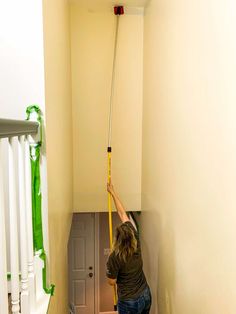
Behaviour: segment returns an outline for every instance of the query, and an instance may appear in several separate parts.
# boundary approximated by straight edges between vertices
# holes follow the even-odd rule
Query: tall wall
[[[88,9],[72,3],[71,8],[71,40],[72,62],[72,92],[73,114],[74,179],[74,203],[73,207],[75,211],[103,211],[107,209],[107,197],[105,188],[107,175],[107,159],[109,99],[110,95],[113,52],[115,32],[115,17],[111,9]],[[141,139],[142,129],[142,72],[143,50],[143,11],[133,9],[132,14],[126,14],[120,17],[119,37],[118,42],[114,102],[112,143],[113,151],[113,180],[119,191],[122,198],[126,200],[127,207],[131,210],[139,210],[141,205],[141,155],[142,143]]]
[[[145,15],[144,48],[144,94],[143,133],[142,226],[143,247],[146,270],[153,293],[154,303],[152,313],[157,313],[157,299],[159,304],[159,314],[232,314],[236,312],[236,291],[235,284],[236,246],[235,241],[236,201],[235,196],[236,174],[236,125],[235,121],[236,111],[236,91],[235,87],[236,75],[236,3],[229,0],[222,1],[200,0],[176,0],[169,2],[165,0],[149,1]]]
[[[43,1],[44,17],[45,70],[46,108],[46,119],[47,127],[46,131],[47,149],[48,181],[49,222],[50,254],[50,266],[51,282],[56,285],[55,295],[51,300],[49,311],[50,314],[61,314],[68,313],[67,263],[67,245],[71,221],[72,205],[72,184],[73,180],[72,165],[72,124],[71,101],[71,85],[70,52],[69,17],[69,8],[67,0],[55,0],[47,1]]]

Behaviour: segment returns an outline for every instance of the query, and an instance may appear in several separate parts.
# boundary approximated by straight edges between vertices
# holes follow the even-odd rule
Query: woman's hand
[[[116,194],[115,193],[114,188],[111,182],[107,183],[107,191],[112,195]]]
[[[107,183],[107,190],[111,195],[114,201],[116,208],[117,211],[120,218],[122,222],[123,223],[127,221],[129,221],[129,219],[126,213],[126,211],[119,198],[116,193],[115,194],[114,188],[111,182],[111,181]]]

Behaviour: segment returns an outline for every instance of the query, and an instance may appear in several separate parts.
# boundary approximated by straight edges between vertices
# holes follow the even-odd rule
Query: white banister
[[[5,205],[4,198],[3,177],[3,170],[2,149],[2,141],[0,138],[0,250],[1,254],[0,269],[0,297],[1,313],[8,313],[8,301],[7,280],[7,272],[6,253],[6,242],[5,221]]]
[[[26,207],[26,214],[27,226],[28,254],[28,278],[29,282],[30,298],[30,310],[33,310],[35,306],[35,284],[34,263],[33,241],[32,213],[32,207],[31,174],[30,153],[30,151],[28,137],[28,135],[25,139],[25,185]]]
[[[17,214],[17,201],[16,186],[17,182],[16,175],[16,167],[14,157],[14,149],[13,145],[14,141],[14,138],[9,138],[9,147],[8,145],[9,153],[9,165],[8,169],[9,183],[9,218],[10,224],[9,228],[10,232],[10,258],[11,280],[11,292],[12,314],[19,314],[19,266],[18,243],[18,237]]]
[[[34,145],[36,138],[40,138],[40,124],[36,121],[20,121],[0,119],[0,254],[0,314],[47,314],[51,294],[51,290],[44,287],[45,265],[44,259],[45,255],[39,255],[44,253],[44,248],[35,252],[34,242],[33,217],[34,213],[31,211],[34,207],[32,203],[32,197],[37,197],[37,191],[32,190],[32,184],[37,185],[37,175],[41,172],[37,171],[32,173],[31,167],[39,167],[38,160],[31,160],[30,153],[30,145]],[[35,211],[40,214],[41,206],[40,208],[36,207]],[[39,232],[43,232],[41,225]],[[37,111],[36,119],[39,120]],[[36,179],[36,183],[31,181]]]
[[[20,250],[21,272],[21,313],[29,314],[29,301],[28,280],[28,275],[27,242],[27,232],[26,225],[27,227],[26,213],[26,209],[25,176],[25,155],[24,142],[25,136],[19,136],[18,139],[18,178],[19,188],[18,186],[19,192],[19,205],[20,227]]]

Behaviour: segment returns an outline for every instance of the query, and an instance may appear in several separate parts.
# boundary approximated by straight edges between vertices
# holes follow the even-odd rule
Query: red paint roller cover
[[[114,14],[117,15],[123,15],[124,13],[124,7],[122,6],[118,6],[114,7]]]

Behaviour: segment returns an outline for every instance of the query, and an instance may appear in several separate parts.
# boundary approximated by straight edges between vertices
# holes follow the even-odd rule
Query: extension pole
[[[112,149],[111,145],[112,133],[112,120],[113,106],[114,94],[115,70],[116,66],[117,46],[118,38],[119,20],[119,16],[124,14],[124,10],[123,6],[117,6],[115,7],[114,8],[114,13],[116,16],[116,27],[115,38],[114,53],[112,71],[111,89],[110,100],[110,107],[109,120],[108,141],[108,146],[107,150],[108,156],[108,183],[112,182],[111,181],[111,165]],[[112,202],[110,193],[108,193],[108,199],[109,221],[109,232],[110,246],[110,250],[112,247],[113,239],[112,218]],[[116,286],[114,286],[114,309],[116,312],[117,308],[117,293]]]

